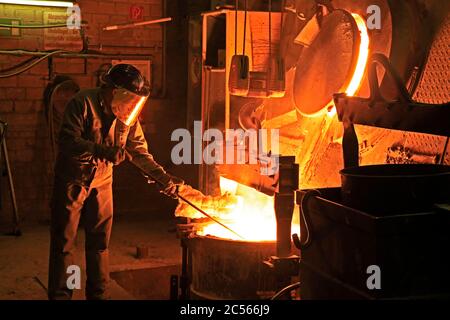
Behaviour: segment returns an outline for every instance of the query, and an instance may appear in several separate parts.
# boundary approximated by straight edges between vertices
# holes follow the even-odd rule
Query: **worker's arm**
[[[171,183],[172,178],[163,168],[163,167],[156,162],[153,157],[148,150],[148,145],[146,140],[141,126],[138,120],[130,129],[127,140],[126,145],[126,149],[127,153],[131,156],[131,162],[145,172],[151,177],[155,178],[165,186]]]
[[[60,131],[58,142],[60,151],[67,156],[75,158],[79,160],[89,160],[95,152],[95,143],[84,138],[83,135],[85,131],[85,119],[86,107],[84,101],[77,97],[70,100],[65,109]]]

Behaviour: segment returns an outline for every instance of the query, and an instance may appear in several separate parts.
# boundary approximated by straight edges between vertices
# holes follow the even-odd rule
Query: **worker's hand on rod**
[[[119,147],[115,146],[109,146],[101,144],[97,144],[95,147],[95,155],[99,158],[103,160],[109,161],[115,165],[117,165],[124,161],[126,158],[125,150]]]
[[[183,180],[179,178],[174,176],[170,176],[170,180],[169,181],[165,186],[161,192],[170,197],[177,199],[178,191],[179,191],[179,187],[184,184],[184,181]]]

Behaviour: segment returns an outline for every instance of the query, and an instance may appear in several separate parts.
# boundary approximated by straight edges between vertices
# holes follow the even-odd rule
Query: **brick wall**
[[[48,82],[48,71],[47,60],[23,74],[0,80],[0,118],[9,124],[7,140],[20,212],[24,220],[47,220],[52,175],[47,128],[43,110],[42,99],[43,90]],[[129,8],[132,3],[144,7],[144,20],[162,17],[162,0],[113,0],[105,1],[79,0],[82,18],[88,23],[87,32],[90,50],[100,50],[104,53],[143,54],[153,55],[153,94],[159,94],[162,89],[162,27],[158,25],[118,31],[101,31],[103,26],[130,22]],[[144,114],[145,129],[150,146],[156,158],[164,165],[170,165],[169,156],[170,127],[164,125],[168,117],[176,120],[170,122],[170,126],[175,127],[183,125],[183,92],[170,92],[165,99],[153,99]],[[135,211],[145,211],[148,206],[148,199],[156,196],[154,191],[148,189],[138,176],[131,172],[132,168],[125,166],[116,170],[115,181],[121,185],[116,187],[122,193],[115,199],[120,212]],[[93,87],[96,83],[95,73],[102,64],[112,62],[106,59],[88,59],[86,73],[84,75],[84,61],[80,59],[54,58],[54,69],[56,73],[69,74],[84,88]],[[0,37],[0,50],[18,49],[35,50],[42,50],[44,34],[42,29],[24,29],[21,38]],[[30,7],[0,4],[0,18],[21,18],[23,24],[43,24],[43,12],[51,9],[42,7]],[[28,58],[0,54],[0,70],[6,69]],[[2,198],[8,202],[9,198],[6,192],[6,179],[2,179]],[[0,220],[10,215],[7,203],[0,212]],[[168,201],[161,199],[160,204],[167,207]],[[129,194],[133,194],[133,204],[128,201]],[[176,80],[180,82],[180,74]],[[130,186],[130,180],[134,185]]]

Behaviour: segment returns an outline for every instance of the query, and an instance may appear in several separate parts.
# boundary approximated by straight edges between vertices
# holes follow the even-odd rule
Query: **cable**
[[[238,30],[237,32],[238,16],[238,0],[236,0],[235,3],[235,55],[237,55],[237,38]]]
[[[300,282],[296,282],[296,283],[289,285],[279,291],[273,296],[269,299],[271,300],[275,300],[277,299],[286,293],[291,291],[300,287]]]
[[[35,59],[37,60],[33,62],[27,66],[23,68],[16,71],[10,73],[2,74],[0,72],[0,78],[6,78],[18,75],[30,69],[42,61],[56,54],[67,52],[69,52],[65,50],[57,50],[50,52],[42,57]]]
[[[54,113],[54,96],[57,91],[61,88],[66,85],[73,82],[76,86],[76,91],[79,91],[79,87],[74,81],[74,80],[67,76],[67,79],[55,84],[55,79],[52,87],[50,93],[50,97],[48,103],[47,121],[49,126],[49,133],[50,137],[53,156],[52,161],[56,160],[57,143],[55,135],[59,130],[58,127],[55,132]]]
[[[38,29],[55,28],[59,28],[63,27],[67,28],[67,23],[63,23],[65,24],[58,24],[40,25],[14,25],[4,24],[0,24],[0,27],[5,28],[10,28],[29,29]]]
[[[247,16],[247,0],[245,0],[244,5],[245,6],[244,9],[244,25],[243,42],[243,55],[245,55],[245,50],[246,36],[246,32]]]
[[[303,218],[306,234],[307,239],[303,242],[304,243],[300,242],[301,249],[308,247],[311,244],[312,240],[311,234],[312,228],[310,228],[309,223],[310,223],[309,214],[306,214],[305,208],[304,207],[305,201],[309,199],[310,196],[316,195],[321,195],[320,191],[319,191],[315,189],[309,189],[303,196],[300,203],[300,218]]]
[[[8,72],[12,70],[14,70],[18,68],[28,64],[35,60],[38,57],[32,57],[30,58],[25,60],[21,62],[16,65],[0,70],[0,74]]]
[[[272,10],[272,0],[269,0],[269,38],[269,71],[270,75],[272,72],[272,66],[271,62],[272,58],[272,47],[271,49],[272,43],[272,34],[271,30],[272,24],[272,18],[271,20],[272,14],[271,16]],[[269,78],[270,80],[270,77]]]
[[[0,120],[0,124],[3,128],[3,130],[1,130],[0,141],[0,145],[2,145],[7,132],[8,126],[6,122],[2,120]]]

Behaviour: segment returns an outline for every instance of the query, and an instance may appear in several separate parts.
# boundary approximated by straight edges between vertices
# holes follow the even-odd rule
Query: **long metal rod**
[[[239,237],[239,238],[244,239],[242,236],[221,222],[204,211],[188,200],[182,196],[177,192],[176,193],[177,197],[204,215],[212,220],[226,229]]]
[[[103,28],[104,31],[119,30],[132,28],[140,26],[148,25],[166,22],[172,21],[172,18],[170,17],[166,18],[164,18],[153,20],[139,22],[128,24],[118,25],[108,26]]]
[[[47,288],[41,280],[36,276],[33,277],[33,278],[39,285],[39,286],[43,288],[46,293],[48,293],[48,289]]]
[[[10,166],[8,153],[6,143],[5,132],[6,128],[6,124],[2,122],[2,130],[1,134],[2,138],[2,141],[0,142],[2,146],[3,155],[5,159],[5,163],[8,179],[10,190],[11,199],[13,208],[14,230],[13,234],[18,235],[20,235],[19,222],[19,216],[17,203],[14,185]]]
[[[176,191],[175,194],[178,198],[202,214],[221,226],[231,232],[237,236],[242,239],[245,239],[242,236],[224,224],[217,219],[210,215],[190,201],[180,195],[178,191]],[[163,183],[146,172],[144,170],[133,164],[143,175],[149,178],[157,183],[161,186],[164,186],[164,183]]]
[[[291,284],[285,287],[279,291],[273,296],[269,299],[272,300],[276,300],[280,297],[286,293],[296,289],[300,287],[301,283],[300,282],[296,282],[296,283]]]
[[[449,143],[450,137],[447,137],[444,145],[444,148],[441,158],[439,162],[440,165],[444,164],[444,161],[446,157],[447,150]]]

